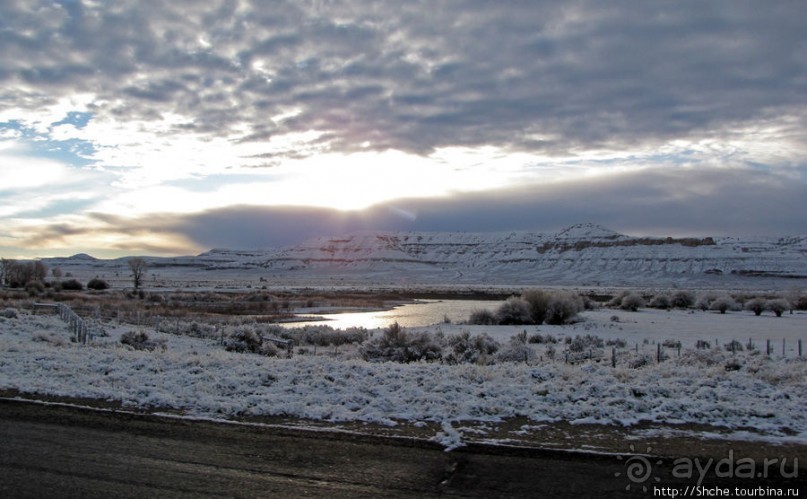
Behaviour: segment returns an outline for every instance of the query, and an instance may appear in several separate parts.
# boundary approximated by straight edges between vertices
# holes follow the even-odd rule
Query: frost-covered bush
[[[0,317],[3,317],[9,319],[14,319],[18,318],[18,313],[17,309],[9,307],[5,309],[1,312],[0,313]]]
[[[497,322],[495,314],[489,310],[485,309],[472,310],[469,318],[468,323],[474,325],[495,325]]]
[[[711,303],[709,309],[714,311],[718,311],[722,314],[726,314],[726,311],[735,311],[740,309],[739,304],[730,296],[725,295],[717,298]]]
[[[521,296],[521,299],[527,302],[532,320],[532,323],[540,325],[546,320],[547,310],[551,298],[550,294],[542,290],[533,289],[524,291]]]
[[[361,343],[365,341],[369,336],[367,329],[360,327],[352,327],[344,330],[336,329],[326,325],[314,326],[306,326],[295,328],[285,328],[275,325],[264,328],[264,334],[292,341],[298,345],[330,346],[328,345],[338,346],[346,344]]]
[[[528,337],[528,342],[532,344],[554,344],[558,342],[556,337],[548,333],[544,335],[539,333],[535,333]]]
[[[735,358],[734,358],[727,360],[723,368],[727,371],[738,371],[742,368],[742,364],[739,359]]]
[[[652,365],[655,361],[654,357],[648,354],[640,353],[638,354],[631,354],[628,360],[628,364],[630,368],[636,369],[647,366]]]
[[[463,331],[458,335],[449,337],[447,341],[450,352],[442,358],[448,364],[472,363],[479,364],[486,364],[491,356],[499,350],[500,344],[485,333],[473,336],[467,331]]]
[[[277,355],[277,349],[273,343],[268,341],[263,341],[262,335],[251,326],[240,326],[229,333],[225,339],[224,344],[226,350],[241,353],[255,353],[269,356],[273,356]]]
[[[622,291],[616,295],[611,298],[606,304],[608,307],[619,307],[621,304],[623,298],[629,294],[629,292],[627,291]]]
[[[573,320],[584,308],[584,302],[580,296],[572,293],[559,292],[552,294],[548,303],[545,320],[547,324],[554,325],[560,325],[565,324]]]
[[[33,341],[38,342],[42,342],[51,344],[55,346],[66,346],[66,341],[64,337],[53,333],[37,332],[32,337]]]
[[[686,366],[693,366],[702,365],[709,366],[718,365],[724,363],[727,359],[726,353],[719,348],[709,348],[708,345],[704,348],[700,348],[695,350],[686,350],[677,361],[679,365]]]
[[[354,327],[343,330],[338,330],[326,325],[322,326],[305,326],[288,330],[277,327],[271,329],[268,334],[291,340],[296,344],[301,345],[330,346],[332,345],[337,346],[354,343],[361,343],[367,339],[369,335],[368,331],[364,328]]]
[[[235,329],[228,334],[224,341],[225,349],[229,351],[242,352],[249,352],[256,353],[259,351],[263,341],[260,335],[252,328],[248,326],[243,326]]]
[[[584,336],[577,335],[570,342],[568,347],[569,351],[576,353],[587,351],[591,349],[600,349],[604,347],[604,341],[599,337],[588,334]]]
[[[618,348],[626,348],[627,344],[627,341],[621,338],[617,338],[613,339],[609,339],[605,341],[606,346],[610,346]]]
[[[639,294],[633,293],[629,293],[623,297],[619,305],[621,309],[634,312],[645,305],[645,301]]]
[[[777,317],[781,317],[782,314],[790,308],[790,304],[784,299],[778,298],[780,299],[773,299],[766,302],[765,307],[768,310],[772,311]]]
[[[521,298],[515,297],[511,297],[499,306],[496,313],[496,319],[498,324],[505,325],[513,325],[532,324],[533,322],[530,306],[528,302]]]
[[[527,345],[527,335],[525,331],[511,338],[506,347],[499,351],[496,359],[500,362],[528,362],[536,359],[536,355],[533,349]]]
[[[401,362],[412,362],[422,360],[439,360],[442,356],[442,345],[430,334],[425,332],[417,333],[408,333],[396,322],[389,326],[381,336],[365,342],[358,351],[364,360],[380,362],[386,361]]]
[[[209,324],[202,324],[194,321],[189,324],[186,324],[182,330],[182,333],[193,337],[206,338],[217,338],[220,336],[216,331],[216,327]]]
[[[755,298],[748,301],[745,305],[745,309],[753,312],[756,316],[760,316],[766,308],[766,303],[764,299],[760,298]]]
[[[703,311],[709,310],[712,304],[719,296],[711,292],[705,292],[700,295],[697,299],[694,306],[699,309]]]
[[[680,290],[682,291],[676,291],[672,296],[670,300],[670,305],[675,308],[688,308],[694,305],[695,301],[695,296],[692,292],[686,291]]]
[[[151,351],[159,347],[163,349],[165,348],[165,340],[152,340],[146,332],[142,330],[139,331],[129,331],[121,335],[120,341],[122,344],[130,346],[137,350],[146,350]]]
[[[652,308],[659,309],[669,309],[671,306],[671,298],[667,295],[658,295],[654,296],[652,300],[649,302],[648,306]]]

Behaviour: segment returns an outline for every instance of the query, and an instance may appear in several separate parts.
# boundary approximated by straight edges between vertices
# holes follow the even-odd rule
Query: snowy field
[[[732,434],[785,443],[807,444],[807,361],[790,352],[784,359],[778,351],[769,356],[759,350],[730,353],[724,347],[698,351],[685,345],[681,354],[660,363],[632,361],[649,356],[627,344],[615,369],[607,358],[570,364],[538,354],[527,363],[499,362],[492,365],[425,363],[371,363],[351,356],[297,355],[290,359],[228,352],[215,340],[150,332],[151,338],[164,342],[164,347],[145,352],[120,343],[120,335],[135,328],[129,325],[104,324],[108,336],[95,338],[87,346],[70,342],[65,324],[56,316],[17,311],[17,317],[0,317],[0,388],[34,394],[90,398],[121,402],[128,407],[177,412],[193,417],[234,418],[246,416],[280,415],[336,422],[355,421],[394,425],[404,421],[417,424],[436,423],[444,429],[435,437],[449,448],[459,444],[461,436],[453,428],[466,422],[502,421],[511,418],[526,418],[536,423],[555,421],[630,425],[645,421],[675,424],[696,423],[722,428]],[[655,326],[686,334],[688,312],[641,311],[634,313],[595,310],[587,323],[562,327],[540,326],[541,332],[563,335],[594,334],[621,336],[633,343],[633,331],[646,331]],[[805,331],[806,316],[754,317],[745,313],[724,316],[698,312],[704,338],[736,328],[738,340],[745,342],[750,332],[780,330]],[[502,339],[517,329],[488,326],[432,326],[447,335],[470,328],[473,335],[483,330]],[[611,315],[621,316],[619,323],[610,321]],[[763,336],[752,335],[759,346]],[[643,342],[641,349],[656,352]]]

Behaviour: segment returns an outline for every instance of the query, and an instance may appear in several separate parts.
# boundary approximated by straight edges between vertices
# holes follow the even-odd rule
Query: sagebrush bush
[[[667,295],[658,295],[654,296],[652,300],[648,304],[649,307],[657,309],[667,309],[671,308],[671,298]]]
[[[540,325],[545,321],[548,307],[550,301],[551,295],[545,291],[535,289],[533,290],[527,290],[522,293],[521,297],[528,305],[532,321],[532,323]]]
[[[469,317],[468,323],[474,325],[495,325],[497,322],[495,314],[489,310],[485,309],[478,309],[472,311]]]
[[[587,351],[591,349],[600,349],[604,347],[604,341],[599,337],[588,334],[584,336],[576,335],[569,344],[568,349],[569,351],[577,353]]]
[[[638,294],[634,293],[629,293],[623,297],[619,305],[621,309],[628,311],[638,311],[638,309],[645,306],[645,302],[643,298]]]
[[[528,342],[532,344],[554,344],[558,341],[556,337],[548,333],[545,335],[541,335],[540,333],[536,333],[528,337]]]
[[[560,325],[565,324],[571,321],[576,317],[578,313],[584,310],[584,303],[581,297],[577,294],[562,292],[558,292],[552,294],[548,303],[545,322],[551,325]]]
[[[740,309],[739,304],[730,296],[725,295],[717,298],[710,305],[709,309],[714,311],[718,311],[722,314],[724,314],[728,311],[735,311]]]
[[[535,351],[527,345],[527,336],[526,332],[524,332],[512,337],[505,348],[499,351],[496,359],[501,362],[528,362],[536,359]]]
[[[17,309],[9,307],[5,309],[1,312],[0,313],[0,317],[3,317],[9,319],[17,319],[18,317],[18,313]]]
[[[122,344],[130,346],[137,350],[146,350],[151,351],[159,347],[165,348],[165,340],[152,340],[148,334],[142,330],[137,331],[129,331],[121,335],[120,341]]]
[[[777,317],[781,317],[784,312],[790,309],[790,305],[788,301],[781,298],[776,299],[768,300],[765,305],[766,309],[773,312]]]
[[[676,291],[672,296],[670,300],[670,305],[675,308],[688,308],[694,305],[695,301],[695,297],[693,293],[686,291],[680,290],[682,291]]]
[[[625,290],[618,293],[611,298],[606,304],[607,307],[618,308],[620,307],[623,299],[633,292]]]
[[[488,335],[484,333],[477,335],[471,336],[468,331],[462,331],[459,335],[448,337],[447,344],[449,353],[443,357],[444,362],[451,364],[471,363],[478,364],[488,364],[491,355],[495,354],[500,348],[500,344]]]
[[[430,334],[425,332],[415,333],[408,333],[396,322],[389,326],[380,337],[367,341],[360,347],[359,352],[363,359],[369,361],[378,361],[411,362],[423,360],[429,361],[438,360],[442,357],[442,345]]]
[[[711,292],[705,292],[700,295],[696,301],[694,306],[699,309],[703,311],[710,310],[712,304],[719,296]]]
[[[497,323],[501,325],[516,325],[533,324],[532,316],[528,302],[518,297],[511,297],[501,304],[496,313]]]
[[[268,341],[264,342],[261,334],[250,326],[242,326],[233,330],[226,338],[224,344],[226,350],[241,353],[255,353],[269,356],[273,356],[277,355],[277,349],[273,343]]]
[[[745,309],[753,312],[756,316],[760,316],[766,308],[766,303],[764,299],[760,298],[755,298],[748,301],[745,305]]]
[[[326,325],[318,326],[306,326],[295,328],[285,328],[278,326],[271,326],[264,329],[264,333],[276,337],[293,341],[296,345],[335,346],[339,346],[347,344],[356,344],[364,342],[369,336],[367,329],[360,327],[353,327],[342,330],[338,330]]]

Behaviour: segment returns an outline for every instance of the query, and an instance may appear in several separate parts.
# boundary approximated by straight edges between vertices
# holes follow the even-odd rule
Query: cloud
[[[0,5],[0,148],[1,158],[32,159],[26,172],[7,162],[3,215],[18,217],[15,240],[36,244],[92,245],[92,230],[98,230],[98,248],[139,248],[146,244],[164,253],[217,245],[283,242],[338,227],[399,227],[457,229],[529,228],[598,218],[618,229],[657,230],[766,228],[801,227],[778,200],[799,201],[807,173],[807,50],[803,21],[807,8],[797,1],[760,7],[752,1],[645,3],[451,0],[437,4],[297,1],[272,2],[203,0],[193,2],[56,0],[7,0]],[[276,236],[238,238],[236,212],[246,215],[243,223],[258,230],[268,218]],[[84,185],[42,183],[44,179],[73,178],[81,166]],[[64,201],[89,189],[94,193],[79,206]],[[160,215],[163,225],[150,230],[138,221]],[[99,213],[122,217],[109,226],[91,218]],[[286,218],[312,224],[310,231],[285,223]],[[231,235],[218,239],[202,219]],[[86,232],[64,232],[91,220]],[[125,235],[116,226],[137,228]]]
[[[277,2],[270,10],[251,2],[42,2],[4,2],[0,40],[6,99],[33,109],[80,90],[93,95],[93,119],[165,125],[161,133],[179,136],[190,133],[229,138],[264,137],[315,130],[325,133],[331,151],[352,151],[364,143],[377,150],[396,149],[424,155],[443,147],[493,145],[540,153],[565,154],[596,148],[618,149],[637,144],[656,144],[782,115],[805,116],[805,51],[793,50],[806,41],[800,21],[806,8],[794,2],[760,10],[754,2],[645,4],[619,3],[605,7],[594,1],[559,6],[555,2],[505,3],[454,1],[425,9],[418,5],[302,2]],[[293,118],[276,122],[291,106],[299,111]],[[166,113],[182,117],[183,121],[164,123]]]

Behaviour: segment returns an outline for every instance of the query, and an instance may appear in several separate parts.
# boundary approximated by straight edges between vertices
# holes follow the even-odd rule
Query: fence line
[[[69,332],[72,334],[72,338],[74,342],[85,344],[87,343],[89,334],[88,327],[84,320],[80,317],[67,305],[63,303],[50,304],[42,303],[34,303],[34,307],[45,307],[58,309],[57,311],[61,319],[67,323]]]

